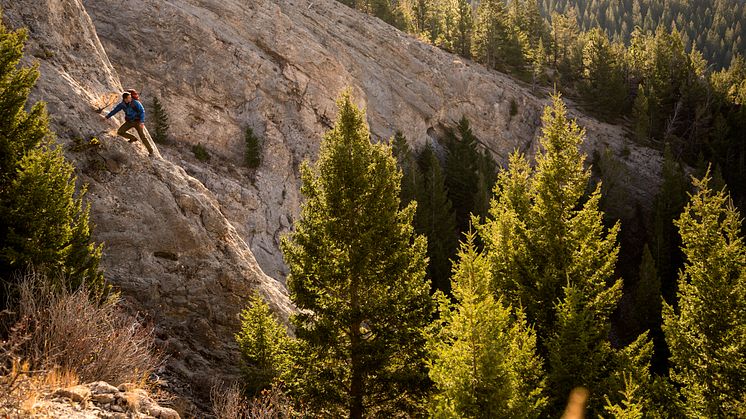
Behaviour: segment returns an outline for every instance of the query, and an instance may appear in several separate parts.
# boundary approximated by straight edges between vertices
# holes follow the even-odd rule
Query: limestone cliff
[[[80,170],[80,179],[88,185],[96,240],[105,244],[103,264],[107,279],[118,286],[128,303],[154,323],[171,371],[193,383],[210,377],[235,376],[238,372],[237,347],[232,337],[239,326],[238,314],[252,290],[261,292],[280,315],[286,318],[292,309],[283,285],[262,272],[246,243],[222,213],[215,195],[178,165],[160,157],[149,158],[142,144],[129,144],[113,135],[116,127],[113,121],[104,121],[94,109],[104,104],[109,93],[122,90],[117,73],[111,65],[88,14],[79,0],[1,0],[5,21],[11,27],[28,27],[30,39],[26,52],[30,61],[39,61],[41,75],[31,99],[47,101],[53,128],[66,152]],[[104,145],[85,151],[70,150],[80,138],[87,142],[95,136]]]
[[[549,100],[532,95],[529,88],[514,79],[422,43],[375,18],[360,13],[331,0],[143,0],[136,3],[113,0],[83,0],[107,52],[126,85],[142,89],[146,96],[159,95],[170,113],[174,138],[181,144],[201,143],[212,153],[220,157],[215,165],[196,164],[187,149],[169,150],[170,156],[215,193],[224,213],[250,246],[262,268],[272,277],[283,278],[286,273],[278,248],[279,236],[288,230],[299,209],[297,168],[302,159],[314,159],[320,137],[336,116],[335,100],[343,89],[350,86],[358,103],[365,106],[374,137],[387,140],[399,128],[418,147],[465,115],[469,118],[478,137],[502,164],[515,148],[533,154],[542,110]],[[618,182],[626,188],[625,193],[644,202],[651,201],[660,160],[656,152],[629,144],[622,129],[573,112],[588,132],[587,152],[609,148],[635,176]],[[243,127],[249,125],[264,139],[264,162],[252,182],[245,171],[239,168],[243,152]],[[634,211],[635,199],[629,199],[619,215]],[[511,101],[517,105],[517,115],[510,116]]]

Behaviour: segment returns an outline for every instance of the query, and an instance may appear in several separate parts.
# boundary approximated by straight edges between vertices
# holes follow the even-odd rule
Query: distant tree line
[[[613,39],[628,42],[637,27],[647,32],[654,32],[660,27],[669,32],[674,30],[680,31],[685,48],[689,51],[694,48],[702,52],[705,59],[719,68],[727,67],[735,56],[746,54],[746,5],[743,1],[721,0],[575,0],[541,0],[542,11],[548,16],[553,12],[566,13],[573,9],[580,29],[587,31],[596,28],[601,29]]]

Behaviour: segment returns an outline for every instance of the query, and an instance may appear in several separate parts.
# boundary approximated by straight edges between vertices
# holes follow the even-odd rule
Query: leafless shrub
[[[259,419],[282,419],[306,417],[305,412],[296,409],[293,402],[278,385],[273,385],[271,388],[263,390],[260,394],[249,402],[247,408],[247,417]]]
[[[211,398],[213,405],[213,411],[218,419],[240,419],[244,418],[259,419],[284,419],[308,417],[305,411],[297,409],[292,400],[285,394],[280,385],[275,384],[268,389],[263,390],[254,398],[248,401],[244,398],[242,390],[238,383],[227,387],[221,384],[216,384],[211,391]]]
[[[228,386],[218,383],[213,386],[211,390],[210,397],[212,402],[213,412],[218,419],[239,419],[243,418],[247,408],[246,401],[238,384]]]
[[[116,384],[125,382],[142,383],[159,364],[161,359],[154,352],[153,327],[146,327],[118,307],[116,299],[112,298],[99,304],[90,302],[87,290],[83,289],[73,292],[55,289],[43,278],[36,274],[29,274],[20,282],[18,315],[21,322],[28,322],[28,339],[23,349],[23,357],[30,362],[32,368],[49,371],[57,369],[74,373],[83,382],[102,380]]]

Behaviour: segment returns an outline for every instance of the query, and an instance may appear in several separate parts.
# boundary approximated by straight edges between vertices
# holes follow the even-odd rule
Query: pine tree
[[[353,105],[348,93],[339,100],[339,114],[335,127],[324,136],[315,168],[303,164],[301,193],[307,198],[293,232],[282,241],[282,249],[290,270],[288,285],[292,300],[301,311],[293,318],[297,336],[307,347],[307,357],[295,365],[303,371],[300,378],[306,399],[317,413],[323,416],[389,416],[415,410],[426,386],[426,374],[424,366],[424,330],[432,310],[428,284],[424,280],[426,265],[426,239],[413,233],[412,220],[416,207],[414,203],[399,210],[400,175],[389,147],[383,144],[372,145],[364,114]]]
[[[578,77],[582,64],[582,51],[578,48],[579,30],[577,23],[577,16],[574,9],[570,8],[565,14],[556,13],[552,14],[552,31],[554,58],[553,59],[555,67],[565,79],[574,80]]]
[[[671,354],[671,377],[679,385],[686,404],[687,414],[692,417],[736,417],[738,405],[743,402],[746,385],[746,289],[746,246],[741,235],[741,217],[724,190],[714,191],[710,189],[710,176],[707,172],[702,179],[694,180],[695,193],[675,223],[680,232],[685,263],[678,280],[678,310],[664,302],[663,309],[663,329]]]
[[[536,48],[532,52],[531,58],[532,76],[532,90],[535,89],[536,83],[543,83],[544,69],[544,64],[546,60],[546,51],[544,45],[543,40],[540,39]]]
[[[481,0],[477,6],[472,47],[472,56],[479,62],[485,65],[489,68],[498,68],[504,61],[503,50],[510,37],[505,6],[502,0]]]
[[[1,306],[9,302],[5,292],[12,291],[13,273],[31,266],[47,274],[51,278],[62,278],[66,282],[59,284],[74,290],[84,284],[95,294],[101,295],[105,290],[103,276],[98,267],[101,256],[101,247],[93,244],[91,238],[88,207],[83,201],[85,190],[75,193],[76,176],[74,166],[66,161],[60,148],[54,145],[43,102],[36,103],[29,112],[25,111],[28,96],[39,75],[37,68],[19,67],[26,38],[25,31],[8,32],[0,23],[0,138],[0,276],[2,283]]]
[[[458,122],[455,132],[449,132],[446,138],[447,155],[445,165],[446,186],[450,200],[453,204],[456,215],[456,220],[459,231],[464,232],[469,229],[472,214],[481,217],[486,216],[489,206],[489,201],[494,183],[496,166],[491,156],[478,150],[478,141],[471,129],[468,119],[464,117]]]
[[[644,143],[650,139],[651,129],[650,112],[648,98],[641,84],[638,88],[638,92],[634,102],[632,111],[635,125],[635,132],[638,140]]]
[[[637,322],[641,330],[650,330],[652,334],[656,335],[660,331],[661,307],[662,299],[660,279],[657,272],[654,259],[647,243],[643,249],[642,259],[639,269],[639,281],[636,285],[634,294],[635,306],[635,311],[637,318]]]
[[[601,30],[596,29],[589,32],[583,54],[584,76],[583,93],[586,99],[599,108],[599,110],[610,114],[618,113],[625,108],[626,91],[622,71],[621,60],[606,36]]]
[[[662,171],[662,183],[654,204],[653,246],[651,250],[655,260],[655,264],[661,280],[661,288],[663,296],[669,303],[673,303],[676,292],[676,275],[682,264],[682,255],[679,247],[680,239],[675,229],[673,222],[681,213],[686,203],[686,196],[688,189],[683,171],[679,163],[674,157],[668,144],[664,149]]]
[[[154,141],[159,144],[164,144],[168,143],[168,134],[170,127],[169,118],[166,112],[157,96],[154,95],[152,105],[152,125],[154,129],[153,138]]]
[[[402,173],[400,201],[401,208],[406,207],[411,202],[416,199],[417,190],[419,186],[420,178],[419,168],[416,163],[413,153],[408,144],[407,139],[401,131],[396,131],[395,135],[391,141],[392,151]]]
[[[458,240],[455,216],[445,188],[445,180],[439,161],[430,145],[424,148],[418,159],[419,163],[419,169],[422,174],[422,178],[417,194],[417,209],[414,222],[417,233],[425,235],[428,240],[428,275],[432,282],[432,288],[450,294],[450,283],[451,261],[457,249]]]
[[[457,303],[453,304],[441,294],[439,316],[433,326],[434,332],[429,338],[430,376],[435,384],[436,392],[431,409],[433,417],[454,418],[494,418],[499,417],[522,418],[540,417],[547,401],[543,395],[544,377],[540,360],[535,351],[536,337],[520,310],[504,306],[490,291],[490,274],[488,261],[475,248],[475,235],[469,232],[458,254],[458,265],[454,268],[453,293]]]
[[[244,159],[247,166],[252,169],[255,169],[259,167],[261,163],[262,153],[261,146],[260,142],[258,138],[254,133],[252,127],[246,127],[244,137],[245,135],[245,155]]]
[[[616,240],[619,229],[618,224],[607,230],[603,223],[603,213],[599,210],[600,188],[584,197],[591,173],[583,167],[585,157],[578,152],[585,133],[566,116],[566,109],[559,96],[555,96],[552,107],[545,109],[540,151],[536,158],[537,166],[533,170],[524,158],[517,154],[511,156],[508,169],[499,175],[489,219],[479,230],[492,266],[494,291],[509,304],[525,308],[528,321],[535,326],[541,354],[548,369],[549,390],[553,413],[561,411],[567,396],[574,387],[581,385],[591,389],[591,411],[600,412],[603,394],[615,394],[622,386],[621,372],[633,370],[639,383],[648,384],[644,375],[652,348],[644,335],[624,350],[613,350],[607,338],[610,330],[610,317],[621,296],[622,281],[613,277],[619,249]]]
[[[460,55],[467,58],[471,58],[471,49],[474,23],[473,8],[472,4],[467,0],[457,0],[457,25],[455,37],[453,44],[455,52]]]
[[[621,403],[612,403],[608,396],[606,398],[606,404],[605,409],[612,419],[640,419],[644,418],[644,405],[643,401],[645,396],[641,394],[643,390],[637,383],[625,376],[625,389],[619,393],[623,396]]]
[[[242,357],[246,387],[249,395],[253,395],[268,387],[281,378],[290,368],[291,341],[284,327],[273,316],[267,303],[259,295],[254,295],[249,300],[249,307],[243,310],[240,315],[242,325],[240,332],[235,335]]]

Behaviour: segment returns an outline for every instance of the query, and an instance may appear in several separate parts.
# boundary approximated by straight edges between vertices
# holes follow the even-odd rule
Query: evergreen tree
[[[580,71],[582,67],[582,49],[579,48],[579,31],[575,9],[570,8],[565,14],[553,13],[551,21],[552,21],[553,57],[554,67],[558,70],[563,78],[570,80],[574,80],[580,76]]]
[[[661,284],[657,272],[654,259],[647,243],[643,249],[642,259],[639,269],[639,281],[636,285],[634,294],[635,298],[635,310],[637,317],[637,322],[642,330],[650,330],[652,333],[659,330],[660,326],[662,294],[661,293]]]
[[[92,244],[89,223],[89,207],[83,203],[84,190],[76,194],[75,187],[76,179],[73,165],[66,161],[60,148],[53,144],[44,105],[40,102],[31,107],[29,112],[25,111],[28,96],[39,75],[37,68],[19,67],[26,38],[26,31],[9,32],[0,22],[0,134],[0,277],[3,283],[0,304],[9,303],[5,292],[12,289],[13,273],[31,266],[48,274],[48,278],[63,278],[66,283],[60,284],[74,290],[84,284],[94,293],[99,295],[105,291],[103,276],[99,269],[102,247]]]
[[[678,287],[678,309],[663,303],[663,329],[671,354],[671,378],[681,386],[681,392],[684,397],[688,417],[736,417],[738,405],[743,402],[746,385],[746,268],[746,246],[741,235],[741,217],[725,191],[711,191],[710,176],[707,172],[702,179],[694,180],[695,193],[675,223],[680,232],[685,260],[684,268],[680,272]]]
[[[605,409],[612,419],[640,419],[644,418],[644,406],[643,401],[645,396],[641,394],[643,390],[639,385],[625,377],[625,389],[619,392],[623,397],[621,403],[612,403],[607,396]]]
[[[648,98],[642,86],[640,86],[634,102],[632,111],[635,127],[635,131],[638,141],[645,142],[650,139],[651,129],[650,112]]]
[[[152,105],[152,121],[151,123],[154,130],[153,137],[152,137],[155,142],[159,144],[164,144],[168,143],[168,132],[170,128],[169,118],[166,112],[157,96],[154,95]]]
[[[412,151],[409,146],[406,138],[401,131],[396,131],[395,135],[391,141],[392,151],[402,173],[400,201],[401,208],[403,208],[416,199],[417,190],[419,186],[420,178],[419,169],[417,165]]]
[[[622,69],[622,59],[616,52],[606,36],[601,30],[596,29],[587,34],[587,41],[583,52],[584,80],[582,87],[585,98],[602,111],[613,114],[623,110],[626,97],[626,91]]]
[[[425,235],[428,240],[428,275],[432,282],[432,288],[450,294],[451,259],[457,250],[458,239],[455,215],[445,189],[445,181],[439,160],[430,145],[424,148],[418,159],[422,178],[417,195],[417,209],[414,222],[417,233]]]
[[[460,232],[466,232],[469,228],[472,214],[481,217],[486,216],[489,206],[489,201],[494,183],[496,166],[491,156],[478,150],[478,141],[471,129],[468,119],[463,117],[458,123],[455,132],[451,131],[447,134],[446,141],[447,153],[445,167],[446,187],[456,215],[457,226]]]
[[[471,50],[474,21],[472,4],[467,0],[457,0],[457,30],[453,44],[455,53],[467,58],[471,57]]]
[[[304,164],[301,171],[302,183],[301,191],[307,200],[295,225],[295,231],[283,240],[282,249],[290,270],[288,285],[292,300],[301,311],[293,319],[297,338],[307,346],[305,358],[296,363],[306,400],[318,415],[357,418],[365,416],[388,416],[415,411],[426,385],[427,378],[424,366],[424,330],[433,309],[425,277],[427,244],[425,238],[414,233],[411,223],[415,212],[415,203],[399,210],[400,174],[388,145],[372,145],[364,114],[353,105],[348,93],[339,100],[339,114],[335,127],[324,136],[315,168]]]
[[[536,337],[520,310],[504,306],[502,302],[496,299],[489,288],[490,274],[488,261],[475,249],[474,234],[468,233],[458,255],[458,264],[454,269],[453,294],[458,304],[452,304],[441,294],[439,316],[433,326],[434,332],[429,338],[430,376],[437,390],[432,405],[431,412],[434,417],[453,418],[494,418],[499,417],[522,418],[540,417],[547,401],[543,394],[544,381],[541,361],[535,351]]]
[[[682,264],[682,256],[679,248],[680,240],[673,223],[674,219],[678,218],[685,206],[688,188],[682,168],[673,156],[670,147],[666,146],[663,153],[662,178],[662,183],[654,204],[653,246],[651,250],[655,260],[655,264],[661,281],[661,288],[663,296],[669,303],[674,304],[674,299],[676,292],[676,275]]]
[[[472,56],[479,62],[484,64],[489,68],[497,68],[504,62],[503,51],[510,38],[507,18],[507,14],[503,0],[481,0],[477,6],[472,47]]]
[[[254,133],[252,127],[247,127],[245,130],[245,155],[244,159],[246,164],[249,168],[255,169],[259,167],[261,163],[262,154],[261,145],[258,137]]]
[[[546,60],[546,49],[545,51],[543,40],[540,39],[538,45],[532,52],[531,56],[532,78],[532,90],[535,89],[536,84],[543,82],[544,69],[544,65]]]
[[[242,324],[240,332],[235,335],[242,357],[244,371],[248,394],[253,395],[270,386],[284,374],[286,374],[290,367],[291,341],[284,327],[273,316],[267,303],[258,295],[253,295],[249,301],[249,307],[243,310],[240,315]]]
[[[591,410],[597,412],[602,409],[603,394],[614,395],[622,388],[622,371],[634,371],[634,379],[642,385],[648,385],[646,376],[651,348],[644,334],[628,348],[613,351],[607,337],[610,330],[610,316],[621,297],[622,281],[613,277],[619,249],[616,240],[619,224],[606,231],[603,224],[603,214],[599,209],[600,187],[584,198],[591,173],[583,167],[585,157],[578,152],[585,133],[574,123],[568,120],[565,107],[559,97],[555,95],[552,107],[545,110],[536,169],[531,169],[524,157],[511,155],[509,169],[500,174],[488,222],[479,228],[493,270],[493,290],[511,305],[524,307],[529,322],[535,325],[541,354],[548,369],[549,389],[553,413],[561,411],[569,393],[576,386],[586,386],[591,392]]]

